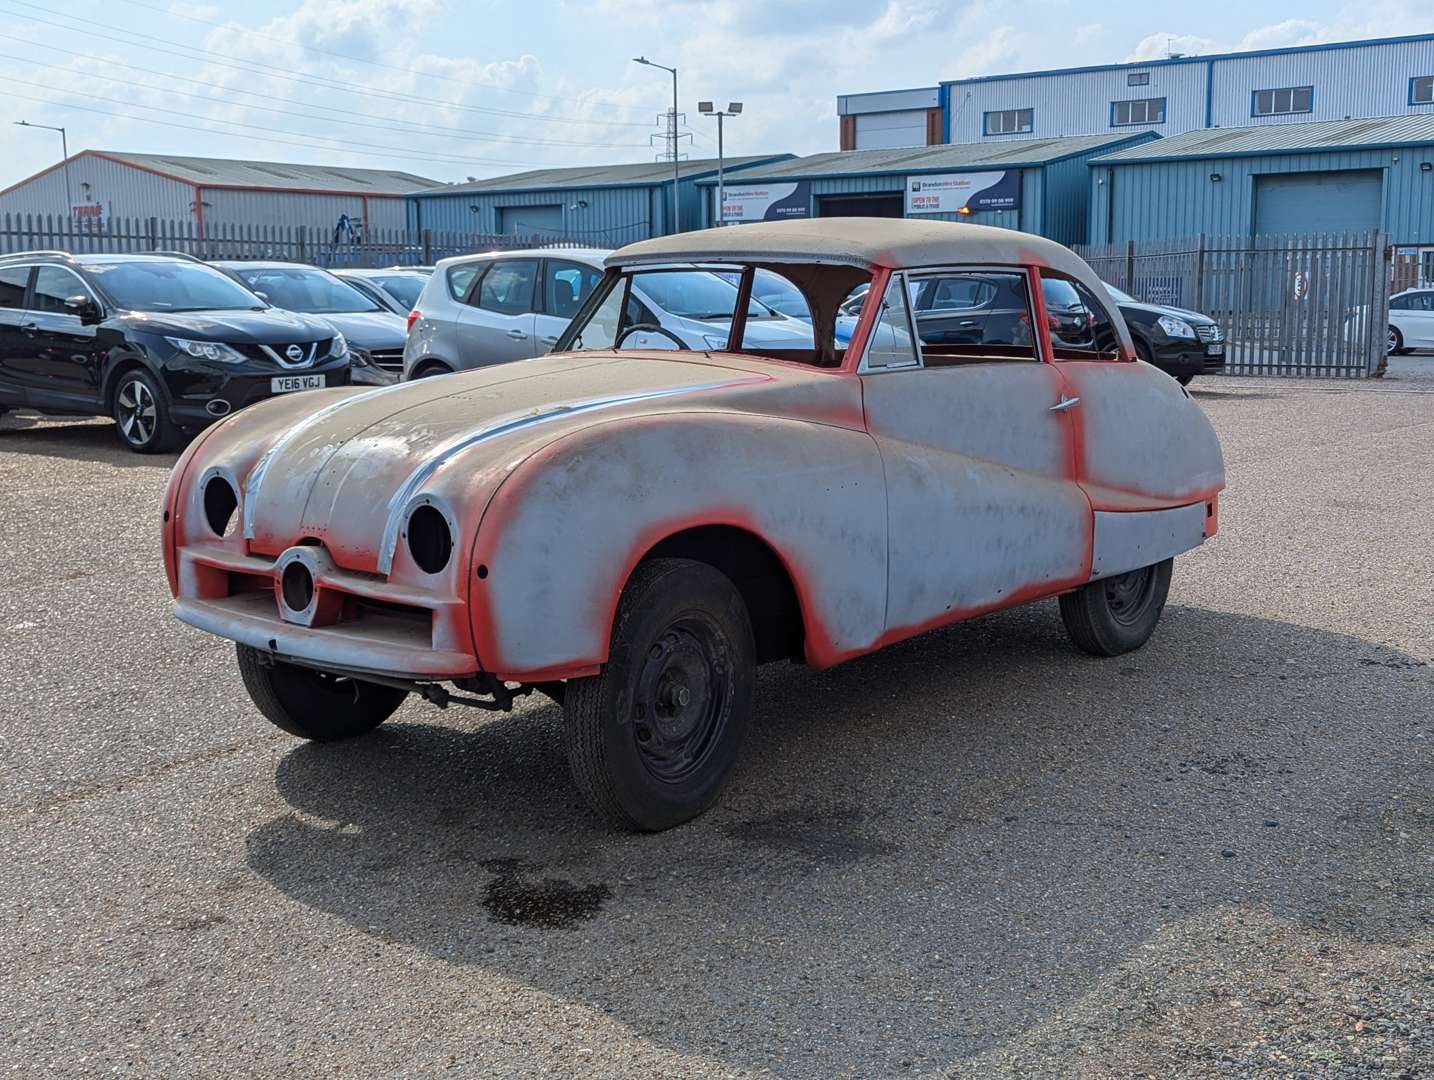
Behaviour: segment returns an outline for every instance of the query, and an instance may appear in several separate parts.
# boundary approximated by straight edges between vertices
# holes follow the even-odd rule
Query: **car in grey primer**
[[[318,316],[337,328],[348,341],[352,364],[352,383],[384,386],[399,381],[406,330],[405,320],[328,271],[312,265],[278,261],[233,261],[217,261],[212,264],[266,299],[269,304],[285,310]]]
[[[401,267],[391,267],[386,269],[351,268],[336,269],[331,272],[387,310],[405,318],[414,307],[432,271]]]
[[[555,248],[461,256],[441,260],[409,317],[409,333],[404,355],[403,378],[412,379],[535,357],[549,352],[603,275],[607,250]],[[695,267],[689,271],[644,279],[633,284],[623,348],[719,351],[725,348],[738,291],[736,284],[721,273]],[[814,335],[810,321],[789,316],[753,296],[748,312],[746,340],[766,348],[811,349]]]

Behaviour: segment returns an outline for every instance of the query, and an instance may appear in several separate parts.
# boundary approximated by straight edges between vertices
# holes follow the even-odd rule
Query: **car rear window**
[[[23,307],[25,291],[31,270],[30,266],[0,268],[0,309],[19,309]]]

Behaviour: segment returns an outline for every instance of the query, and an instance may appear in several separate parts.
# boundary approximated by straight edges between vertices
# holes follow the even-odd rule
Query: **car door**
[[[28,324],[29,320],[25,305],[29,283],[33,268],[28,265],[0,267],[0,406],[12,406],[24,404],[28,401],[28,387],[32,378],[28,365],[34,350],[33,336],[27,331],[22,330],[22,324]]]
[[[1424,290],[1409,294],[1407,307],[1400,315],[1399,325],[1407,348],[1434,348],[1434,291]]]
[[[474,350],[473,355],[461,357],[460,362],[465,366],[503,362],[534,357],[541,351],[536,340],[536,314],[534,308],[540,260],[532,258],[500,258],[493,262],[469,292],[459,319],[465,344]]]
[[[1030,275],[1024,268],[980,268],[891,275],[860,367],[867,425],[883,456],[888,490],[888,632],[913,631],[1084,582],[1092,514],[1075,476],[1074,433],[1063,408],[1062,378],[1027,332],[1004,341],[918,343],[914,337],[904,280],[926,285],[934,278],[969,278],[973,273],[1022,299],[1030,319]]]
[[[539,352],[546,353],[552,349],[560,336],[602,277],[601,269],[570,260],[548,258],[544,260],[539,310],[535,320],[535,330]]]
[[[93,292],[71,269],[55,265],[42,265],[36,269],[29,304],[29,325],[33,326],[34,355],[30,363],[35,380],[34,394],[61,404],[71,403],[92,405],[100,401],[100,380],[105,336],[95,324],[85,325],[80,317],[67,309],[65,300],[82,295],[98,305]]]
[[[918,337],[925,344],[973,345],[983,341],[989,313],[988,306],[995,290],[987,283],[973,276],[946,276],[915,281],[914,315]]]

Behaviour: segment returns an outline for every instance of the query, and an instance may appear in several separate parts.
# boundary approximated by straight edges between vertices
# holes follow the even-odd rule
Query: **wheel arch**
[[[138,353],[127,351],[111,355],[102,379],[101,390],[101,405],[107,412],[112,413],[114,408],[114,397],[120,380],[128,371],[139,370],[143,371],[156,381],[162,394],[168,395],[168,389],[161,374]]]

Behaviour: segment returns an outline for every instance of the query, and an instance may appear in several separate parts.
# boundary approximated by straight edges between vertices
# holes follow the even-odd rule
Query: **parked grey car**
[[[432,271],[400,267],[373,269],[361,268],[334,270],[333,273],[381,306],[405,319],[414,306]]]
[[[537,249],[441,259],[409,318],[409,333],[404,355],[404,379],[414,379],[497,363],[530,358],[549,352],[602,276],[606,251],[595,249]],[[712,351],[725,349],[738,288],[722,274],[695,268],[688,272],[653,275],[632,285],[628,326],[620,347]],[[749,309],[745,343],[767,348],[811,349],[813,341],[811,322],[789,316],[754,298]]]
[[[396,382],[401,374],[406,330],[405,318],[385,308],[327,270],[305,264],[271,261],[218,261],[212,264],[264,297],[274,307],[319,316],[340,330],[349,343],[352,365],[351,379],[354,383],[380,385]]]

